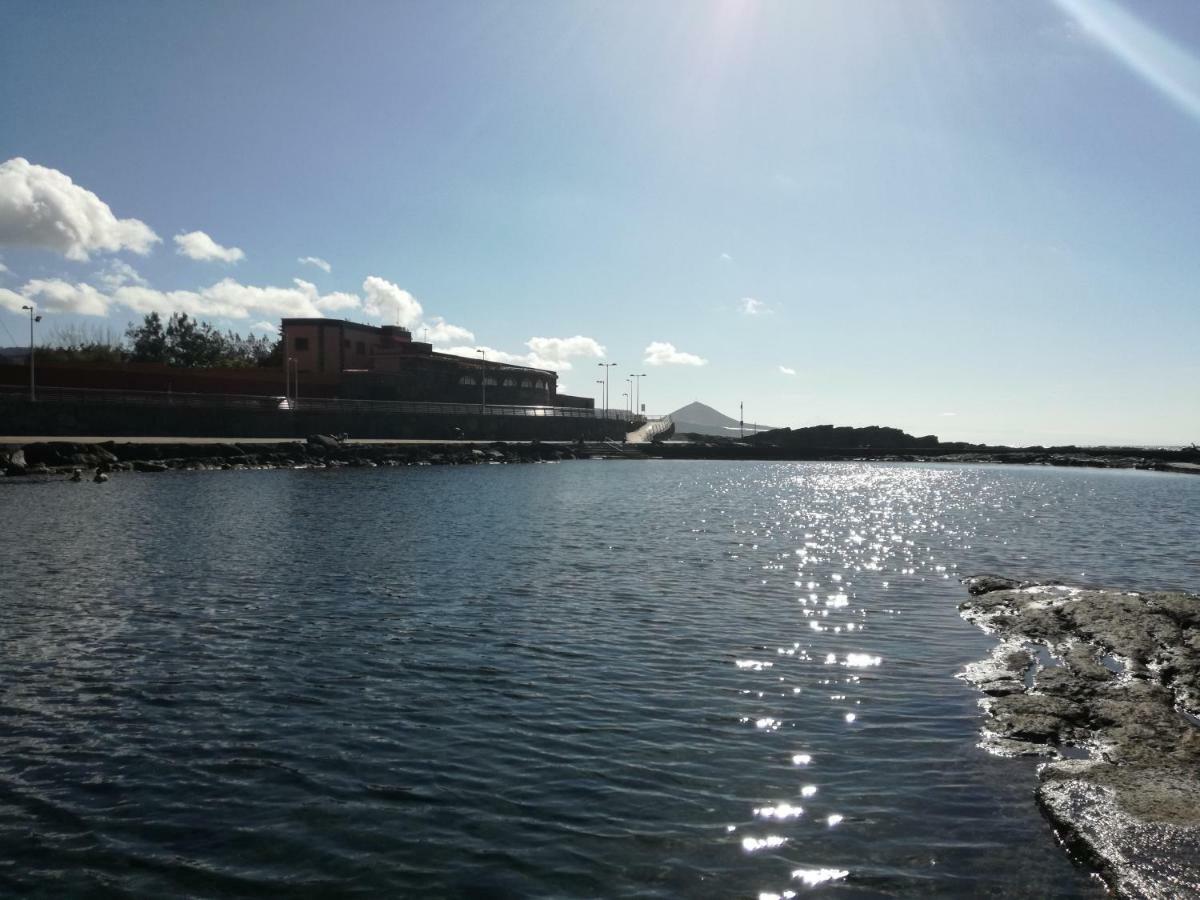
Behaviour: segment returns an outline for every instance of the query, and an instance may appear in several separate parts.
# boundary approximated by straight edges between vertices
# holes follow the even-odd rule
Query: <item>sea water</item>
[[[27,896],[453,896],[476,897],[1101,896],[1096,879],[1067,856],[1033,802],[1034,762],[992,757],[978,749],[978,695],[954,676],[993,642],[957,616],[961,576],[981,571],[1134,588],[1200,589],[1200,478],[1136,472],[890,464],[581,461],[550,465],[118,475],[108,484],[0,482],[0,894]]]

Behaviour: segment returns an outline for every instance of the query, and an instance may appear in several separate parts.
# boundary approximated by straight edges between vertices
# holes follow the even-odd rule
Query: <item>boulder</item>
[[[328,435],[318,434],[307,436],[307,443],[311,446],[318,446],[327,451],[332,450],[337,450],[341,448],[341,441],[336,437]]]
[[[1002,590],[1010,590],[1016,588],[1020,585],[1019,581],[1001,576],[987,574],[966,577],[962,581],[971,595],[980,595]]]
[[[7,475],[12,476],[17,476],[25,474],[28,466],[24,453],[22,449],[17,449],[9,454],[5,470]]]

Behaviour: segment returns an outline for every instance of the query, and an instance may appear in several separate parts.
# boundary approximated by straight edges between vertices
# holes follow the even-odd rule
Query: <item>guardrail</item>
[[[674,423],[669,414],[660,416],[649,417],[647,421],[648,426],[645,433],[645,438],[651,442],[660,436],[670,436],[674,430]]]
[[[270,412],[399,413],[603,419],[625,421],[637,426],[645,417],[630,414],[625,410],[546,406],[530,406],[408,401],[382,401],[296,397],[290,402],[282,396],[239,395],[45,387],[37,387],[37,402],[73,402],[91,404],[240,409]],[[28,399],[27,389],[0,385],[0,398]]]

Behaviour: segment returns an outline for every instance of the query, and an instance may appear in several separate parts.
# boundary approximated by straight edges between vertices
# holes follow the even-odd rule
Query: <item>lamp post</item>
[[[634,384],[632,378],[627,378],[626,380],[629,390],[626,396],[628,398],[626,403],[627,411],[632,415],[633,409],[633,400]]]
[[[601,409],[603,408],[603,389],[604,381],[601,379],[597,379],[596,383],[601,386],[600,389],[600,397],[598,402]]]
[[[598,366],[605,367],[604,380],[604,391],[603,400],[604,414],[607,419],[607,414],[609,399],[608,389],[609,373],[609,369],[619,364],[614,362],[612,363],[598,363]]]
[[[482,349],[477,349],[477,353],[480,355],[481,361],[481,413],[485,411],[486,405],[486,352]]]
[[[623,411],[627,410],[630,399],[630,395],[626,392],[622,392],[623,402]]]
[[[36,402],[35,379],[35,355],[34,324],[41,321],[41,315],[35,315],[35,305],[22,305],[22,310],[28,310],[30,315],[30,340],[29,361],[30,383],[30,402]]]
[[[640,395],[640,379],[646,377],[646,373],[632,373],[629,378],[636,379],[635,388],[635,406],[634,413],[637,414],[641,412]]]

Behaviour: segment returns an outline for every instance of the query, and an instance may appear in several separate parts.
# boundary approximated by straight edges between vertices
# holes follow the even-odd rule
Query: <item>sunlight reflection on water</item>
[[[1065,578],[1077,572],[1118,587],[1195,587],[1200,567],[1200,479],[1133,473],[860,464],[611,464],[451,469],[212,473],[119,476],[106,486],[0,484],[0,502],[16,540],[0,544],[6,588],[0,663],[0,893],[65,897],[110,889],[158,897],[222,893],[271,896],[302,883],[323,894],[553,896],[788,896],[816,888],[879,895],[1100,896],[1060,852],[1032,802],[1032,764],[979,753],[977,696],[952,675],[988,652],[992,642],[958,618],[959,576],[983,570]]]

